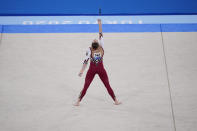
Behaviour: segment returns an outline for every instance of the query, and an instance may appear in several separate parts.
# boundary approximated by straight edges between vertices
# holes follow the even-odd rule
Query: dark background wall
[[[77,15],[81,14],[82,15],[95,15],[99,13],[99,8],[101,8],[102,12],[103,15],[108,14],[131,14],[135,15],[152,14],[197,14],[197,0],[0,0],[0,15]]]

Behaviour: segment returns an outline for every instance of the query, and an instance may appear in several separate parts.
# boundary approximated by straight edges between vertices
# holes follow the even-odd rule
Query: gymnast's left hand
[[[82,73],[83,74],[81,71],[78,75],[80,77],[82,77]]]

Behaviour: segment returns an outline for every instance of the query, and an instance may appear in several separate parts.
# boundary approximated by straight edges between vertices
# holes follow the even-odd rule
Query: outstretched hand
[[[81,72],[77,75],[80,77],[82,77],[83,72],[82,74]]]
[[[101,24],[101,19],[96,20],[98,21],[98,24]]]

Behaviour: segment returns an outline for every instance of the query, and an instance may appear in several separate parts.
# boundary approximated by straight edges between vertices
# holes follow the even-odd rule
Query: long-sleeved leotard
[[[115,101],[115,95],[109,83],[109,81],[107,73],[105,69],[104,70],[103,62],[104,48],[103,50],[104,45],[102,32],[101,34],[100,32],[99,43],[99,48],[96,50],[91,49],[93,48],[89,48],[86,52],[86,57],[84,61],[84,64],[87,64],[90,58],[90,66],[86,75],[85,80],[84,87],[81,92],[79,96],[80,101],[81,101],[85,94],[95,75],[96,74],[98,74],[100,78],[105,86],[108,92],[114,101]]]

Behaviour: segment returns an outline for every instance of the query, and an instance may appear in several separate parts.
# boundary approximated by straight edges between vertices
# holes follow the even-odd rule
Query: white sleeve
[[[86,55],[84,59],[83,64],[87,64],[90,58],[91,52],[90,48],[88,48],[87,52],[86,50]]]
[[[103,35],[101,32],[99,35],[99,44],[100,44],[102,48],[104,48]]]

